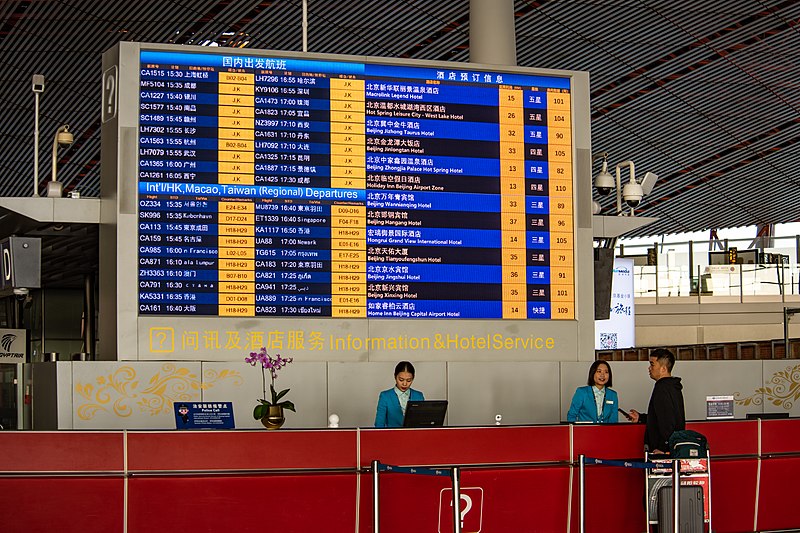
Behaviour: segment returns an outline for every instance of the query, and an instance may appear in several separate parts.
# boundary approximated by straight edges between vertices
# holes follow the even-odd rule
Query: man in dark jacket
[[[669,350],[661,348],[653,351],[649,357],[649,376],[656,382],[651,395],[647,413],[640,413],[635,410],[630,411],[630,419],[634,422],[646,422],[645,439],[645,449],[651,453],[665,453],[669,450],[668,441],[671,434],[675,431],[685,429],[685,415],[681,379],[677,377],[672,377],[671,372],[675,362],[675,357]]]

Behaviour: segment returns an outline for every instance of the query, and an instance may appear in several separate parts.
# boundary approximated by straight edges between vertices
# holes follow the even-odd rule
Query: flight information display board
[[[324,317],[575,319],[575,252],[573,218],[573,143],[570,77],[473,70],[454,63],[450,68],[355,62],[142,50],[139,57],[138,182],[138,299],[140,315]]]

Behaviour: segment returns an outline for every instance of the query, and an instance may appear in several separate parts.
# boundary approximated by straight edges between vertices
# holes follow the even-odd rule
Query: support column
[[[514,0],[470,0],[470,27],[469,32],[470,62],[478,63],[516,66],[516,51],[514,9]]]

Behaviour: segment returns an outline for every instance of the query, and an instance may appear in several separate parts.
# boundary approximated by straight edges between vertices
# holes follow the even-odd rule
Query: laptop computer
[[[407,403],[403,426],[409,428],[432,427],[439,427],[443,426],[448,404],[448,400],[429,400],[425,401],[410,401]]]

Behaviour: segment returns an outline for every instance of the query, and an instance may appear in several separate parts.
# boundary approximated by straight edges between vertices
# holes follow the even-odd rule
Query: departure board
[[[138,315],[381,318],[575,319],[575,233],[573,225],[573,141],[570,77],[476,70],[455,62],[448,68],[363,62],[142,50],[139,55],[138,148]]]

